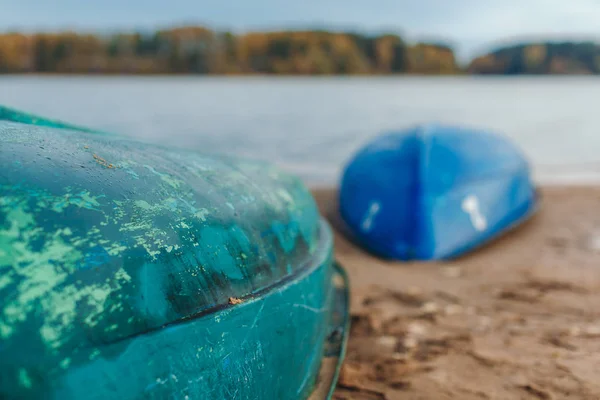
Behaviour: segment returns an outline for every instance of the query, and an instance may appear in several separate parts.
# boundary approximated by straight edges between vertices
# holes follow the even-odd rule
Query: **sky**
[[[199,24],[214,28],[234,31],[321,28],[340,30],[352,30],[365,33],[390,32],[399,33],[409,41],[426,40],[444,41],[454,46],[460,59],[465,60],[501,44],[513,43],[520,40],[565,39],[600,40],[600,0],[294,0],[99,0],[95,1],[75,0],[0,0],[0,31],[25,31],[69,29],[96,32],[117,30],[152,29],[185,24]]]

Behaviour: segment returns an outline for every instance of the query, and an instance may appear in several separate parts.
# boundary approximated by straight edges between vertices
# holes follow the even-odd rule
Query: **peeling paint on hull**
[[[307,398],[315,381],[332,312],[332,239],[328,226],[322,222],[312,196],[298,179],[267,164],[205,155],[130,141],[123,138],[75,130],[65,126],[39,123],[39,119],[10,118],[19,122],[0,122],[0,397],[15,398],[238,398]],[[230,298],[242,300],[231,305]]]

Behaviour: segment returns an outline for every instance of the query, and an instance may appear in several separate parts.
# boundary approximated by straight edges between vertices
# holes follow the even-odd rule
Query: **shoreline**
[[[254,73],[151,73],[132,73],[122,72],[106,73],[102,72],[80,73],[38,72],[0,72],[0,77],[52,77],[79,78],[83,77],[90,78],[114,77],[133,78],[137,77],[142,78],[162,77],[184,78],[188,77],[222,79],[235,78],[239,79],[246,78],[259,78],[279,80],[296,79],[355,79],[359,80],[376,79],[393,79],[404,78],[408,79],[443,80],[453,79],[476,80],[549,80],[557,81],[574,80],[585,80],[598,77],[598,75],[580,74],[551,74],[525,75],[481,74],[437,74],[415,73],[375,74],[360,73],[348,74],[288,74]]]
[[[600,397],[600,340],[600,211],[600,185],[558,186],[542,185],[542,207],[535,216],[512,232],[463,257],[448,262],[392,262],[375,258],[353,244],[344,235],[336,211],[336,194],[333,188],[311,189],[321,211],[334,229],[336,257],[350,275],[352,325],[347,354],[335,399],[445,399],[562,398],[583,399]]]
[[[562,192],[568,190],[573,190],[579,192],[583,191],[583,192],[600,190],[600,173],[597,179],[591,179],[580,181],[573,180],[568,182],[562,181],[557,181],[545,182],[535,186],[543,193],[549,193]],[[308,182],[306,185],[310,192],[317,197],[317,203],[327,202],[329,204],[337,193],[338,187],[329,183],[312,183]],[[326,201],[324,198],[321,202],[319,199],[322,196],[328,197]]]

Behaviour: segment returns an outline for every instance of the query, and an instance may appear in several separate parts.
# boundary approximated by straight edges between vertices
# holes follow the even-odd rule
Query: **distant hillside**
[[[237,35],[227,32],[217,32],[201,27],[183,27],[149,34],[129,33],[117,34],[107,37],[69,32],[62,33],[25,35],[17,33],[0,35],[0,73],[37,73],[160,74],[297,74],[302,75],[325,74],[451,74],[459,72],[452,49],[444,45],[423,43],[409,46],[397,35],[366,36],[361,34],[318,31],[259,32]]]
[[[589,42],[539,43],[527,43],[501,48],[473,60],[465,70],[457,65],[453,49],[447,45],[435,43],[423,43],[409,44],[396,34],[388,34],[373,36],[350,32],[308,31],[255,32],[238,35],[228,32],[214,31],[203,27],[189,26],[147,33],[121,33],[103,36],[71,32],[26,34],[14,33],[0,34],[0,73],[121,74],[203,74],[224,75],[233,74],[320,75],[459,74],[465,73],[514,75],[523,74],[600,74],[600,44]]]
[[[600,74],[600,45],[592,42],[563,42],[561,43],[545,43],[523,44],[502,48],[477,58],[472,61],[468,67],[467,72],[474,74],[502,74],[506,75],[529,74]]]

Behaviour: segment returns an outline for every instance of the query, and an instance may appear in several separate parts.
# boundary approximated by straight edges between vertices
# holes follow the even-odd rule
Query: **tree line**
[[[533,75],[548,74],[600,74],[600,45],[593,42],[554,42],[552,43],[536,43],[522,44],[501,48],[490,53],[474,59],[468,67],[468,72],[480,74],[495,74],[514,75],[529,74]]]
[[[150,34],[135,33],[100,36],[71,32],[29,35],[14,33],[0,35],[0,73],[103,73],[168,74],[385,74],[403,73],[451,74],[459,71],[451,47],[433,43],[407,44],[399,36],[391,34],[371,37],[359,34],[318,31],[260,32],[237,35],[227,32],[217,32],[201,27],[187,27],[160,31]]]
[[[461,68],[457,63],[453,49],[448,45],[437,43],[425,43],[409,44],[396,34],[387,34],[372,36],[349,32],[306,31],[257,32],[236,35],[229,32],[218,32],[201,27],[183,27],[147,33],[122,33],[102,36],[72,32],[27,34],[17,33],[0,34],[0,73],[163,74],[289,74],[297,75],[394,74],[563,74],[600,73],[600,45],[591,42],[579,43],[530,43],[504,47],[474,59],[468,66]]]

